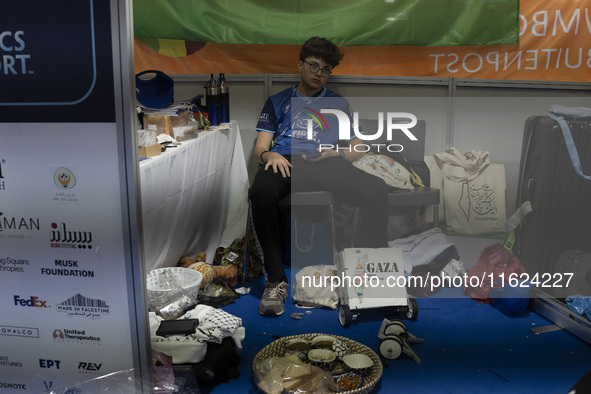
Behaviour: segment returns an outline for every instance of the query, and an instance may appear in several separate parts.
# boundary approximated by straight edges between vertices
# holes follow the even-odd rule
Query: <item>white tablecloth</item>
[[[151,269],[176,265],[182,256],[193,256],[205,250],[208,262],[212,262],[217,246],[228,246],[235,238],[243,237],[246,224],[248,177],[239,128],[236,122],[232,120],[229,130],[206,131],[199,133],[199,137],[193,140],[183,142],[181,146],[167,149],[163,154],[140,162],[141,203],[142,207],[144,264],[147,273]]]

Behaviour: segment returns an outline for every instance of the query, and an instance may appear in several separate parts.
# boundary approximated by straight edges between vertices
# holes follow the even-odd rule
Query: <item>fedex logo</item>
[[[40,300],[39,298],[35,296],[31,296],[30,298],[26,299],[24,299],[17,295],[15,295],[14,298],[14,305],[16,306],[31,307],[37,307],[48,308],[50,307],[46,305],[47,301]]]

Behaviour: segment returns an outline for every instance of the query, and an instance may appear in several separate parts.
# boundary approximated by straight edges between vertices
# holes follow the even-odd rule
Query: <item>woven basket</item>
[[[199,286],[202,280],[202,274],[198,271],[192,269],[179,267],[168,267],[151,270],[147,276],[147,285],[148,295],[150,299],[154,299],[172,291],[175,284],[185,290],[196,299],[197,297]]]
[[[254,358],[253,363],[253,372],[262,361],[271,357],[279,356],[283,356],[285,351],[284,341],[293,338],[302,338],[310,341],[315,337],[321,335],[330,335],[347,344],[351,350],[351,353],[358,353],[366,355],[372,359],[373,365],[368,373],[364,378],[363,385],[357,389],[348,391],[339,391],[339,393],[354,394],[368,393],[372,391],[381,378],[383,371],[381,360],[375,352],[368,347],[360,343],[347,338],[329,334],[309,333],[311,334],[305,334],[283,337],[271,343],[259,351]],[[340,370],[338,365],[332,373],[344,372],[344,370]]]

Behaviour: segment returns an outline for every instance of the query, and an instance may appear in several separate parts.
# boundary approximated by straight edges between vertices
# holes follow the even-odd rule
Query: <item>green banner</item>
[[[233,44],[277,44],[300,45],[311,36],[325,37],[340,46],[377,46],[400,45],[436,46],[497,45],[518,44],[519,0],[302,0],[133,0],[135,36],[149,38],[158,38]]]

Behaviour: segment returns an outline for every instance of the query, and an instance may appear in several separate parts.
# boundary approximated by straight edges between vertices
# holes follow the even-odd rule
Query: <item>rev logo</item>
[[[93,363],[89,362],[79,362],[78,367],[79,372],[82,373],[86,373],[99,372],[102,366],[102,364]]]
[[[27,299],[22,298],[18,295],[14,295],[14,306],[33,307],[49,308],[51,307],[47,305],[47,301],[40,300],[37,296],[32,296]]]

